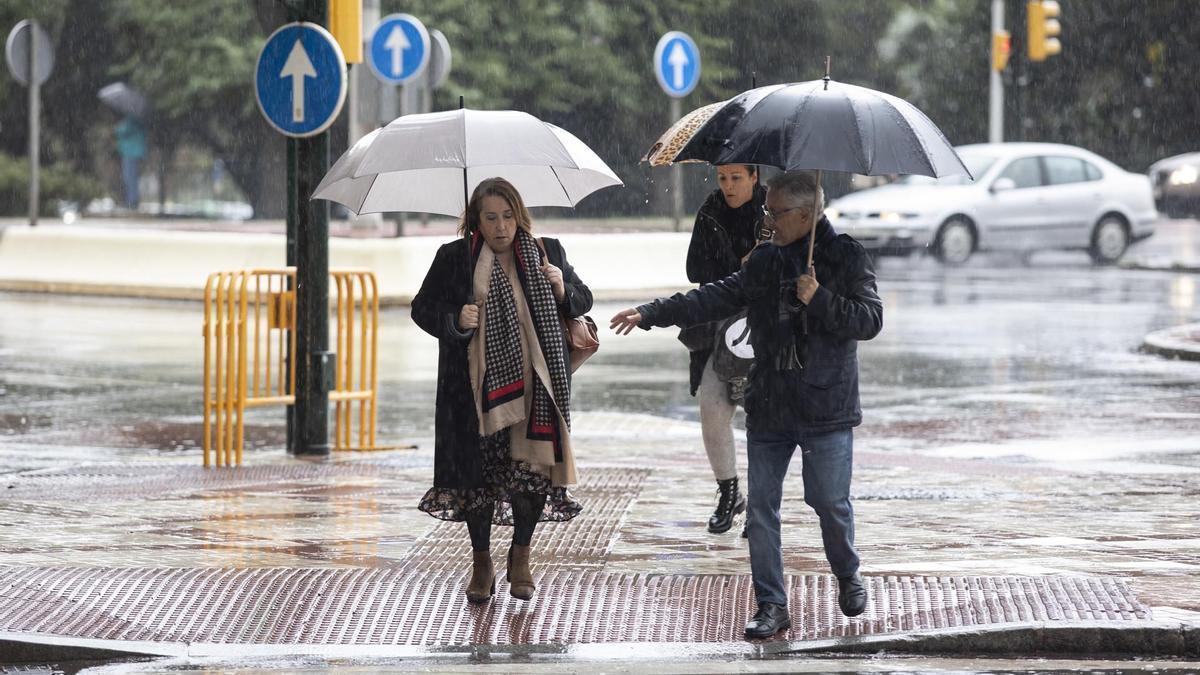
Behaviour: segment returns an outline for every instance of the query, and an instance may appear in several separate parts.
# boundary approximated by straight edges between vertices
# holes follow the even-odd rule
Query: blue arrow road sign
[[[334,38],[318,24],[304,22],[285,25],[271,34],[260,53],[256,67],[255,86],[257,103],[268,122],[280,132],[290,137],[305,137],[317,134],[328,128],[338,115],[345,101],[347,89],[346,64],[342,53]]]
[[[381,19],[370,40],[369,64],[374,73],[385,83],[394,84],[401,84],[422,73],[426,67],[430,57],[430,36],[422,22],[409,14],[392,14]]]
[[[701,71],[700,53],[694,41],[686,33],[671,31],[662,36],[657,44],[654,57],[654,68],[659,84],[668,95],[677,98],[683,97],[690,93],[699,82]]]

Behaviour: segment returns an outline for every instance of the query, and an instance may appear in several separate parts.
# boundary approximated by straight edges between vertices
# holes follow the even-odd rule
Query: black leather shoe
[[[770,637],[781,631],[791,628],[790,616],[786,607],[770,603],[762,603],[754,617],[746,624],[744,633],[747,638],[765,638]]]
[[[856,572],[848,577],[839,577],[839,605],[843,614],[848,617],[854,617],[862,614],[865,609],[867,594],[860,573]]]
[[[708,532],[715,534],[724,533],[730,529],[735,515],[742,513],[746,508],[746,499],[738,489],[738,478],[734,478],[717,481],[718,487],[718,504],[708,523]]]

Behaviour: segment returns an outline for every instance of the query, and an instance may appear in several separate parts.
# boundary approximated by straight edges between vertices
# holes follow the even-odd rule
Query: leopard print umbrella
[[[729,101],[722,101],[701,107],[686,114],[673,124],[655,143],[641,160],[649,163],[651,167],[667,166],[673,163],[675,157],[699,129],[712,118],[714,114],[724,106]],[[690,162],[699,162],[703,160],[683,160]]]

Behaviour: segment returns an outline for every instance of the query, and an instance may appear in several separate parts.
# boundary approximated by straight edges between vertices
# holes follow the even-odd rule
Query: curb
[[[1142,351],[1173,359],[1196,361],[1200,361],[1200,324],[1186,324],[1150,333],[1143,338]]]
[[[1102,622],[1052,622],[1005,624],[980,628],[946,629],[891,635],[856,637],[795,644],[776,653],[861,653],[890,652],[917,655],[958,655],[1085,656],[1116,655],[1123,656],[1168,656],[1177,657],[1200,656],[1200,626],[1181,623],[1146,621],[1131,621],[1118,624]]]
[[[1170,272],[1193,273],[1200,273],[1200,263],[1175,261],[1165,260],[1160,262],[1156,261],[1134,260],[1135,261],[1122,262],[1118,264],[1118,268],[1128,270]]]
[[[0,291],[202,301],[206,279],[215,271],[242,269],[272,269],[282,267],[286,241],[280,234],[84,228],[64,225],[52,228],[8,227],[0,231]],[[680,262],[685,258],[691,235],[684,232],[643,232],[614,237],[595,233],[567,233],[558,237],[571,252],[571,263],[599,300],[648,300],[664,289],[671,293],[693,289]],[[377,276],[379,298],[382,306],[410,305],[438,248],[453,238],[441,235],[385,239],[335,239],[329,245],[330,268],[372,269]]]
[[[1200,625],[1150,621],[1124,622],[1054,622],[999,624],[990,627],[917,631],[887,635],[800,641],[775,641],[696,644],[688,643],[607,643],[568,645],[477,645],[441,648],[395,645],[266,644],[134,642],[0,631],[0,664],[38,661],[127,659],[137,657],[210,657],[233,658],[315,656],[335,658],[427,658],[490,655],[535,655],[561,660],[620,657],[649,660],[689,661],[732,656],[751,659],[803,654],[842,654],[895,653],[930,656],[1041,656],[1200,657]],[[690,656],[682,660],[677,655],[683,652]]]

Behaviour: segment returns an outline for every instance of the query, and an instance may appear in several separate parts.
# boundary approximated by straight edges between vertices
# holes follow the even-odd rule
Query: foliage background
[[[624,179],[628,188],[603,192],[585,201],[579,213],[649,215],[667,210],[667,172],[639,166],[637,160],[668,123],[668,99],[658,88],[649,64],[657,38],[669,29],[687,31],[701,46],[703,74],[700,86],[682,102],[685,111],[757,85],[819,78],[825,54],[832,57],[834,78],[887,91],[909,99],[932,118],[955,144],[986,141],[990,6],[989,0],[621,0],[382,0],[382,13],[406,11],[445,33],[455,54],[450,79],[435,96],[435,109],[453,108],[461,94],[472,108],[519,108],[567,128],[596,149]],[[73,193],[116,192],[116,162],[111,130],[118,117],[99,104],[95,92],[112,81],[125,80],[148,95],[157,111],[149,130],[152,156],[147,170],[159,172],[171,188],[171,173],[183,156],[219,160],[260,217],[281,217],[284,211],[284,141],[262,121],[253,99],[251,73],[264,36],[287,19],[284,0],[10,0],[0,5],[0,26],[10,27],[23,18],[37,18],[56,42],[56,70],[43,89],[43,164]],[[1036,65],[1023,59],[1024,3],[1009,0],[1006,21],[1013,35],[1014,58],[1006,75],[1006,138],[1081,144],[1136,172],[1163,156],[1200,149],[1196,120],[1200,89],[1194,84],[1200,60],[1200,3],[1133,0],[1061,0],[1063,54]],[[7,167],[27,153],[26,89],[0,71],[0,149]],[[19,213],[24,207],[18,172],[6,171],[9,180],[0,189],[0,212]],[[712,185],[704,167],[687,167],[687,204],[694,205]],[[335,156],[345,148],[345,123],[333,133]]]

